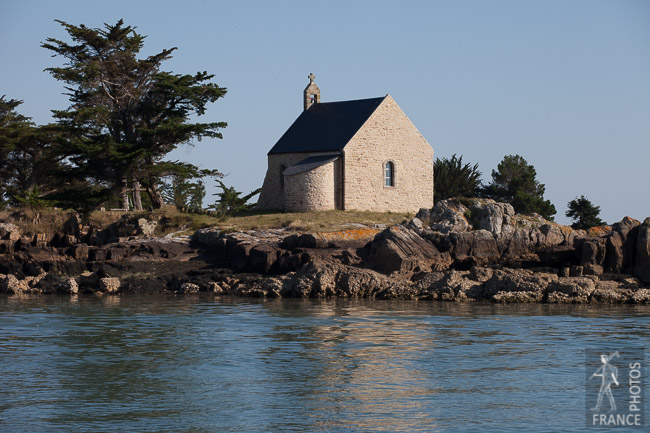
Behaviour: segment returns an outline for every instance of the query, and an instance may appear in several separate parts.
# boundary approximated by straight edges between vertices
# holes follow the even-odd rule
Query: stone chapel
[[[288,212],[300,212],[335,209],[381,211],[412,212],[433,206],[433,149],[408,118],[390,95],[376,98],[334,102],[321,102],[320,90],[314,82],[315,74],[309,74],[310,83],[304,91],[304,110],[268,153],[268,168],[256,208],[263,210],[279,209]]]

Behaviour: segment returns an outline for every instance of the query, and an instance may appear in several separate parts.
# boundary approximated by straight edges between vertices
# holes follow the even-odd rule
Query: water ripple
[[[616,344],[646,346],[650,333],[650,320],[646,306],[580,306],[457,304],[410,302],[318,301],[246,301],[196,297],[61,298],[57,297],[0,298],[0,396],[0,430],[11,432],[231,432],[252,431],[297,432],[382,431],[584,431],[584,348]]]

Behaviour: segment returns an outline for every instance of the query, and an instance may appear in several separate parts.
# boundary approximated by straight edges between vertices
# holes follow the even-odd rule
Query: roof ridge
[[[318,104],[333,104],[342,103],[357,102],[375,100],[381,100],[385,99],[388,95],[387,93],[387,95],[379,97],[365,98],[339,101],[319,102]],[[316,104],[311,105],[313,106],[318,105]]]

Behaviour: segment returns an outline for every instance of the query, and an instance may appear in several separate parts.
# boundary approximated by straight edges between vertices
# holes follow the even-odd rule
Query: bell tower
[[[311,72],[308,77],[310,81],[309,85],[305,88],[304,93],[304,110],[306,110],[312,105],[320,102],[320,91],[318,87],[314,82],[316,76]]]

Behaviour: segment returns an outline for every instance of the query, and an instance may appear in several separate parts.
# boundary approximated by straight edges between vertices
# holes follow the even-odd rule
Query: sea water
[[[650,339],[650,306],[447,303],[414,301],[290,300],[245,300],[187,296],[61,297],[0,297],[0,432],[312,432],[559,431],[568,432],[591,431],[585,424],[585,350],[615,347],[646,347]]]

